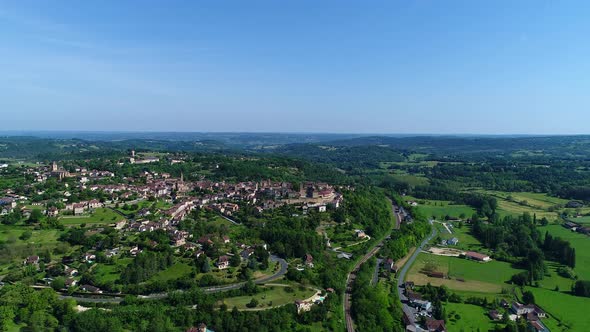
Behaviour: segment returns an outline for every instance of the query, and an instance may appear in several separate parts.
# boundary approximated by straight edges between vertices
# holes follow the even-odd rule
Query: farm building
[[[469,251],[465,253],[465,257],[468,259],[484,262],[487,262],[491,260],[491,258],[487,255],[471,251]]]

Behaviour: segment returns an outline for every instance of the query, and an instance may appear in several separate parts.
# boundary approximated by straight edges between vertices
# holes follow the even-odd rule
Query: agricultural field
[[[572,221],[576,223],[586,225],[590,225],[590,216],[582,216],[584,217],[580,217],[568,218]]]
[[[563,326],[560,326],[557,331],[590,331],[590,319],[588,319],[588,309],[590,305],[590,299],[582,297],[578,297],[562,292],[553,291],[541,288],[527,287],[526,289],[531,291],[534,294],[536,302],[541,305],[542,308],[548,312],[558,321],[555,325],[559,327],[559,320]]]
[[[483,247],[479,241],[471,234],[471,225],[465,224],[459,227],[459,222],[447,222],[447,225],[454,225],[451,229],[453,233],[449,234],[445,228],[445,232],[439,232],[439,237],[442,239],[450,239],[456,237],[459,241],[458,245],[454,246],[448,246],[451,248],[455,248],[464,250],[479,251],[484,251]]]
[[[498,212],[502,215],[521,215],[525,212],[532,214],[536,214],[539,219],[544,217],[551,221],[558,219],[558,211],[563,210],[563,206],[569,201],[567,200],[553,197],[543,193],[519,192],[512,192],[490,191],[480,190],[480,192],[490,195],[496,198],[498,202]],[[549,210],[554,209],[554,211]]]
[[[262,309],[284,305],[293,303],[297,300],[304,300],[309,298],[315,294],[317,290],[298,284],[291,283],[289,284],[272,284],[259,287],[263,292],[249,296],[242,296],[223,299],[221,303],[225,303],[230,308],[236,307],[240,310],[244,310],[251,309],[246,306],[253,298],[259,302],[257,309]]]
[[[502,289],[512,287],[506,282],[510,280],[511,276],[521,271],[512,267],[508,263],[493,260],[487,263],[481,263],[457,257],[443,256],[425,253],[421,253],[412,266],[406,279],[414,282],[419,285],[424,285],[428,283],[439,286],[444,284],[451,289],[456,290],[475,291],[493,293],[500,293]],[[421,272],[427,265],[434,266],[436,271],[445,273],[451,279],[432,278]]]
[[[424,200],[412,198],[406,195],[406,201],[413,200],[419,203],[418,208],[423,214],[429,218],[434,217],[435,220],[444,220],[446,216],[458,218],[463,214],[466,218],[470,218],[476,211],[471,207],[466,205],[457,205],[453,204],[449,201],[431,200]]]
[[[549,225],[544,227],[539,227],[539,230],[544,233],[547,231],[554,236],[560,237],[570,242],[570,243],[576,250],[576,264],[575,271],[580,279],[590,280],[590,238],[589,236],[574,232],[559,225]]]
[[[446,325],[449,331],[488,331],[493,329],[495,324],[490,320],[486,310],[482,307],[470,304],[458,303],[445,303],[445,309],[447,313],[447,323]]]
[[[106,208],[97,208],[94,212],[88,215],[74,216],[61,216],[59,220],[61,224],[68,226],[68,225],[91,224],[110,224],[115,223],[124,219],[124,217],[110,209]]]

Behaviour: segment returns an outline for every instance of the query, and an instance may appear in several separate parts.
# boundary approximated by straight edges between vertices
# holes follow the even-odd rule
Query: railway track
[[[368,253],[359,260],[347,277],[346,286],[346,290],[344,296],[344,302],[343,304],[346,324],[346,328],[347,332],[354,332],[354,322],[352,318],[351,312],[352,298],[352,286],[356,278],[358,271],[363,264],[377,253],[383,245],[384,240],[382,240],[374,246]],[[396,218],[395,230],[400,228],[401,222],[401,218],[400,213],[396,212],[397,208],[392,202],[392,209]]]

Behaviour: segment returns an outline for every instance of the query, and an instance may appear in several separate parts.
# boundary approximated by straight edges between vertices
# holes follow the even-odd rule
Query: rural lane
[[[415,313],[413,308],[408,305],[408,300],[403,292],[403,288],[404,280],[408,271],[421,251],[422,251],[425,245],[435,236],[437,232],[436,227],[432,227],[432,220],[430,220],[431,228],[432,229],[430,234],[420,245],[414,252],[404,265],[400,271],[397,277],[397,284],[398,296],[402,304],[402,308],[404,312],[408,317],[413,325],[415,322]]]
[[[83,302],[104,303],[118,303],[122,301],[125,294],[103,294],[102,297],[96,297],[102,295],[89,294],[84,296],[62,295],[59,296],[60,299],[72,299]],[[271,262],[278,262],[280,265],[279,271],[271,276],[261,278],[253,281],[256,284],[262,284],[274,281],[286,274],[288,267],[288,263],[283,259],[272,254],[270,257]],[[232,284],[221,286],[202,288],[204,292],[208,294],[222,292],[241,288],[246,282],[240,282]],[[166,293],[157,293],[146,295],[140,295],[137,297],[144,299],[162,299],[168,297],[168,292]],[[181,292],[184,290],[175,290]]]

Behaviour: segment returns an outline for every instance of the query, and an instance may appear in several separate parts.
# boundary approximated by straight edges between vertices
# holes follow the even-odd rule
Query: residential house
[[[70,268],[66,266],[64,272],[65,275],[69,277],[71,277],[76,275],[80,272],[78,270],[74,268]]]
[[[95,260],[96,259],[96,255],[92,253],[85,253],[82,258],[83,262],[91,262]]]
[[[496,310],[490,310],[488,313],[489,316],[492,320],[497,321],[502,319],[503,318],[503,314],[500,313]]]
[[[38,265],[40,260],[39,256],[30,256],[26,258],[23,263],[25,265]]]
[[[313,302],[309,301],[305,301],[297,300],[295,303],[297,308],[297,312],[299,313],[307,311],[310,311],[313,305]]]
[[[67,278],[65,281],[65,284],[66,288],[70,288],[76,286],[78,281],[75,279],[71,278]]]
[[[306,254],[304,258],[305,264],[307,267],[312,268],[314,267],[313,258],[314,257],[310,254]]]
[[[90,285],[83,285],[79,288],[83,291],[91,293],[102,293],[102,290],[101,290],[97,287]]]
[[[219,269],[225,269],[229,267],[229,257],[225,255],[218,257],[218,261],[217,264],[216,264]]]
[[[134,246],[136,247],[132,247],[129,251],[130,255],[132,256],[136,256],[143,251],[137,247],[139,246]]]
[[[427,331],[432,332],[445,332],[447,331],[445,325],[444,320],[440,320],[428,319],[426,322],[426,327]]]
[[[90,209],[94,209],[102,207],[104,205],[98,200],[94,199],[88,202],[88,206]]]
[[[46,215],[49,217],[57,217],[59,213],[59,210],[55,207],[51,207],[46,210]]]

